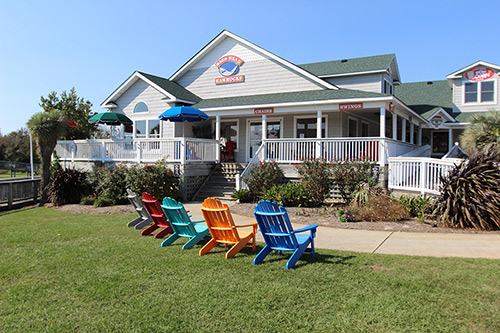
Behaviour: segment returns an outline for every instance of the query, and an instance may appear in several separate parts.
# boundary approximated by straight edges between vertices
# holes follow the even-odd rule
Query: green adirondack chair
[[[171,244],[176,240],[181,237],[189,238],[189,241],[184,245],[182,249],[190,249],[206,236],[209,235],[209,230],[207,225],[203,224],[206,220],[192,221],[186,211],[182,203],[177,202],[175,199],[168,197],[164,197],[162,207],[163,211],[174,231],[174,233],[161,243],[161,247],[165,247]]]

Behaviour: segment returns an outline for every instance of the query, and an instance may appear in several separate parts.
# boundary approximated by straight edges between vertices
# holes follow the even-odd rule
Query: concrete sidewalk
[[[443,257],[481,258],[500,259],[500,234],[463,234],[441,233],[420,233],[342,229],[319,226],[317,232],[314,245],[319,248],[372,253]],[[192,220],[204,219],[201,212],[201,203],[186,203],[185,208],[191,210]],[[233,218],[237,224],[249,223],[256,220],[252,218],[233,214]],[[264,240],[259,232],[257,239],[259,242]],[[306,225],[293,224],[296,229],[300,228]]]

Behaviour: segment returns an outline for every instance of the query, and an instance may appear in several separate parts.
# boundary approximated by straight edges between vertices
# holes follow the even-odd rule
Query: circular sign
[[[471,81],[483,81],[489,79],[494,75],[494,71],[492,69],[485,67],[477,67],[472,70],[466,72],[465,77],[467,79]]]

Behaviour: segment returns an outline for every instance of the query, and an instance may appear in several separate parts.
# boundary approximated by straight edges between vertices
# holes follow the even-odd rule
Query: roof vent
[[[348,59],[344,59],[340,61],[343,63],[348,62]]]
[[[434,83],[432,81],[428,81],[427,83],[428,85],[432,85]]]

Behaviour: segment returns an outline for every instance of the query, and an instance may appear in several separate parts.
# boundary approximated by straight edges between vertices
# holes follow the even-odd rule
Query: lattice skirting
[[[186,184],[187,198],[192,198],[196,193],[206,178],[206,176],[188,176],[190,177],[186,177],[186,180],[187,184]]]

